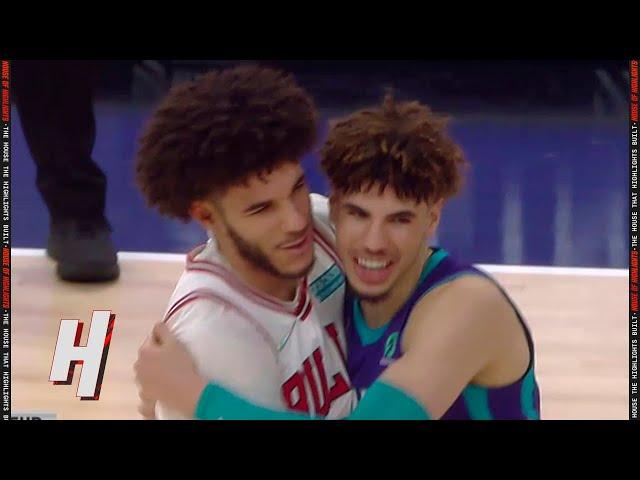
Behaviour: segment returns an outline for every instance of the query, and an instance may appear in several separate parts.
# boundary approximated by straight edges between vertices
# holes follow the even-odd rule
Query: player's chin
[[[306,248],[301,251],[289,251],[285,249],[281,251],[281,263],[287,268],[293,270],[298,270],[306,268],[308,265],[313,263],[315,255],[313,248]]]
[[[355,284],[350,282],[350,286],[358,298],[362,301],[373,303],[380,302],[388,298],[390,292],[390,288],[386,286],[379,286],[373,287],[360,284],[361,285]]]
[[[279,269],[281,276],[285,278],[296,279],[301,278],[309,274],[313,267],[315,262],[315,258],[312,252],[308,259],[304,259],[296,258],[295,260],[287,262],[283,265]]]

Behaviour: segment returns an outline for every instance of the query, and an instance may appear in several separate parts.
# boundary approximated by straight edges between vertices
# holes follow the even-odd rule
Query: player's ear
[[[441,198],[438,200],[429,207],[429,236],[434,235],[439,223],[444,202],[444,198]]]
[[[201,200],[196,200],[191,203],[189,210],[190,217],[203,226],[207,230],[212,230],[216,223],[216,214],[214,206],[209,201]]]

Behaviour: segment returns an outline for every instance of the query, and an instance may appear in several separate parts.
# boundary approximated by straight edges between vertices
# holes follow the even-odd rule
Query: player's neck
[[[404,304],[409,298],[414,291],[419,280],[425,264],[433,251],[429,248],[425,248],[420,254],[417,260],[412,264],[412,268],[406,272],[397,282],[389,293],[384,299],[377,301],[371,301],[361,300],[361,306],[367,325],[371,328],[379,328],[390,322],[395,314]]]
[[[269,273],[253,264],[237,254],[227,254],[221,251],[235,274],[246,283],[259,292],[278,299],[285,302],[289,302],[294,300],[300,279],[285,279]]]

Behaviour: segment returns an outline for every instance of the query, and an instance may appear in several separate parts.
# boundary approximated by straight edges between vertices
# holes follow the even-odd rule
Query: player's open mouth
[[[361,281],[370,284],[378,284],[387,280],[393,268],[394,262],[389,260],[384,261],[371,259],[364,257],[353,257],[356,273]]]

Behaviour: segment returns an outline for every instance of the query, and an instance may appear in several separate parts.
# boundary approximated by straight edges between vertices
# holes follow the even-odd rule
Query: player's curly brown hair
[[[390,186],[399,197],[430,202],[442,198],[446,199],[456,194],[461,185],[463,171],[467,164],[462,150],[446,133],[447,118],[435,114],[426,106],[416,101],[396,103],[392,92],[388,92],[381,106],[359,110],[336,122],[331,128],[326,142],[321,152],[321,164],[333,190],[340,194],[367,191],[375,185],[379,186],[381,191]]]
[[[283,162],[298,160],[315,145],[317,132],[317,113],[312,97],[296,83],[292,76],[278,70],[250,65],[206,73],[193,80],[172,88],[152,116],[141,137],[136,162],[136,181],[148,203],[165,215],[188,221],[190,205],[194,201],[225,190],[231,186],[245,183],[251,176],[267,173]]]

